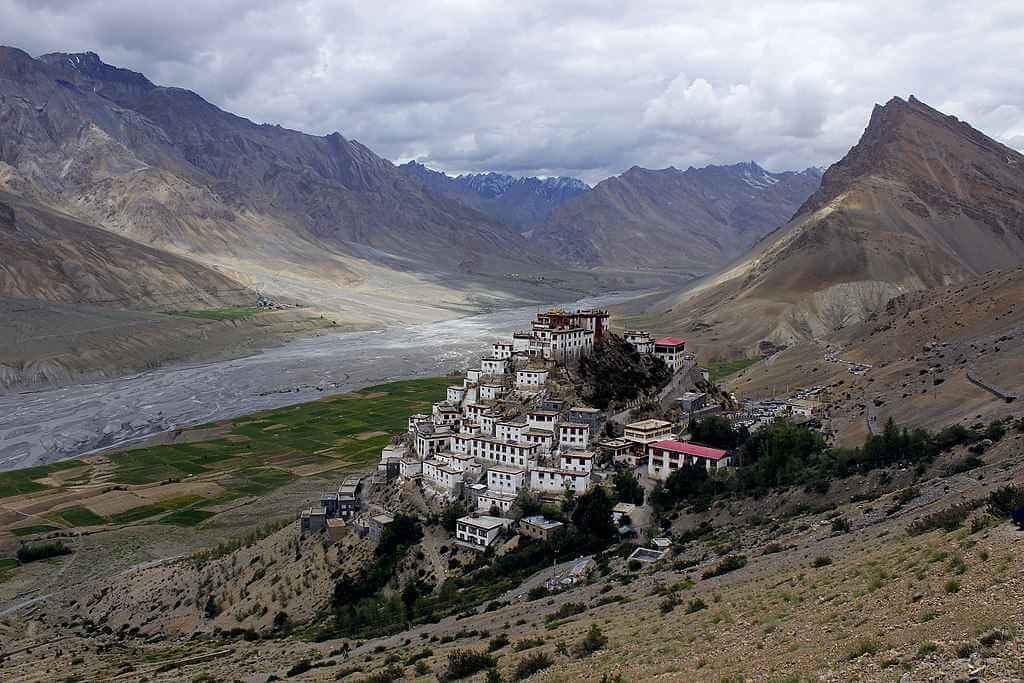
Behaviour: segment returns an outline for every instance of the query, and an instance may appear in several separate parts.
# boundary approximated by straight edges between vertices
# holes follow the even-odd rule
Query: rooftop
[[[648,430],[669,427],[671,427],[671,423],[663,420],[651,419],[647,419],[636,422],[625,425],[625,429]]]
[[[559,429],[568,428],[589,428],[589,425],[584,423],[566,422],[562,422],[558,425]]]
[[[468,525],[489,530],[504,526],[510,521],[505,519],[491,516],[482,516],[478,517],[466,516],[459,519],[458,522]]]
[[[547,530],[555,529],[564,526],[562,522],[555,520],[550,520],[543,516],[532,516],[523,518],[521,522],[536,526],[542,529]]]
[[[511,474],[523,474],[525,469],[521,468],[499,465],[494,465],[489,467],[488,466],[488,471],[495,471],[500,473]]]
[[[655,345],[670,346],[680,346],[685,345],[686,341],[684,339],[672,337],[664,337],[659,339],[655,340]]]
[[[719,460],[726,456],[727,452],[723,450],[675,440],[664,440],[652,443],[652,447],[691,456],[715,460]]]
[[[593,414],[597,414],[601,412],[600,409],[584,406],[577,406],[570,409],[570,411],[582,413]]]

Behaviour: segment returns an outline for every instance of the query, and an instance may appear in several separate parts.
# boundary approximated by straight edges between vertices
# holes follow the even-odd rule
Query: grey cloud
[[[1024,6],[1017,2],[987,2],[965,13],[959,4],[923,0],[796,3],[772,0],[755,5],[741,1],[620,3],[591,0],[544,3],[303,0],[288,4],[270,0],[78,0],[0,0],[0,41],[32,52],[95,50],[108,62],[146,73],[154,82],[190,88],[222,107],[251,118],[321,134],[336,130],[399,162],[413,157],[453,172],[491,170],[528,174],[571,174],[593,182],[636,164],[655,168],[755,160],[773,169],[826,165],[841,157],[860,135],[874,103],[912,93],[1018,148],[1024,141],[1024,74],[1011,63],[1024,39]]]

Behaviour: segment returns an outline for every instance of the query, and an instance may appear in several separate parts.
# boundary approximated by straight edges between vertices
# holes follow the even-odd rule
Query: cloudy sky
[[[337,131],[396,161],[414,159],[453,172],[492,170],[515,174],[576,175],[593,182],[636,165],[656,168],[754,160],[773,170],[825,166],[842,156],[863,131],[873,103],[912,94],[1017,148],[1024,148],[1024,72],[1019,63],[1024,40],[1024,3],[987,1],[973,6],[936,1],[753,2],[612,2],[577,0],[550,2],[269,0],[0,0],[0,42],[38,54],[51,51],[96,51],[106,62],[144,72],[157,83],[191,88],[219,106],[252,119],[321,134]]]

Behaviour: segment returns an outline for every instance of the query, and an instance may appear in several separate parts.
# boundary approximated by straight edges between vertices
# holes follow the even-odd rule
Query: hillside
[[[466,206],[470,207],[517,231],[525,231],[545,221],[553,211],[570,200],[589,191],[590,187],[576,178],[562,177],[550,177],[546,178],[526,177],[516,178],[505,174],[491,173],[465,174],[454,177],[427,167],[413,160],[398,167],[418,180],[434,193],[451,198]]]
[[[45,55],[37,59],[16,48],[0,49],[0,190],[43,204],[147,246],[185,256],[218,269],[240,283],[348,315],[354,323],[380,322],[389,301],[418,299],[427,292],[435,310],[404,315],[406,320],[437,319],[451,314],[446,308],[466,308],[475,300],[498,300],[538,294],[522,284],[549,264],[515,233],[462,204],[431,192],[361,144],[335,133],[321,137],[250,121],[217,108],[191,91],[154,85],[144,75],[105,64],[94,53]],[[509,273],[518,273],[518,282],[509,282]]]
[[[959,283],[989,270],[1013,268],[1024,260],[1024,157],[952,117],[944,115],[911,97],[908,101],[897,98],[875,108],[865,133],[855,147],[824,174],[820,190],[807,200],[792,221],[756,246],[750,253],[678,294],[646,300],[633,310],[640,314],[634,322],[656,328],[689,330],[691,335],[721,344],[723,354],[742,355],[764,345],[783,346],[809,340],[824,340],[882,310],[890,299],[904,293]]]
[[[596,185],[592,191],[556,210],[546,224],[537,229],[532,237],[547,250],[577,263],[643,268],[667,268],[703,274],[746,250],[764,235],[788,221],[808,196],[818,188],[820,174],[815,168],[799,172],[770,173],[752,162],[725,166],[710,166],[702,168],[652,170],[636,167]]]

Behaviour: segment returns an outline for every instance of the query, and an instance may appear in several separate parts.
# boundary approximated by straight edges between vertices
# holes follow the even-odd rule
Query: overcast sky
[[[638,2],[570,0],[535,2],[272,0],[0,0],[0,41],[37,55],[51,51],[96,51],[106,62],[140,71],[159,84],[190,88],[223,108],[252,119],[323,135],[336,130],[395,161],[415,159],[450,172],[492,170],[516,174],[574,175],[593,182],[636,165],[656,168],[754,160],[773,170],[826,166],[841,157],[863,131],[873,103],[912,94],[1019,149],[1024,147],[1024,2],[943,3],[938,1],[826,2]]]

